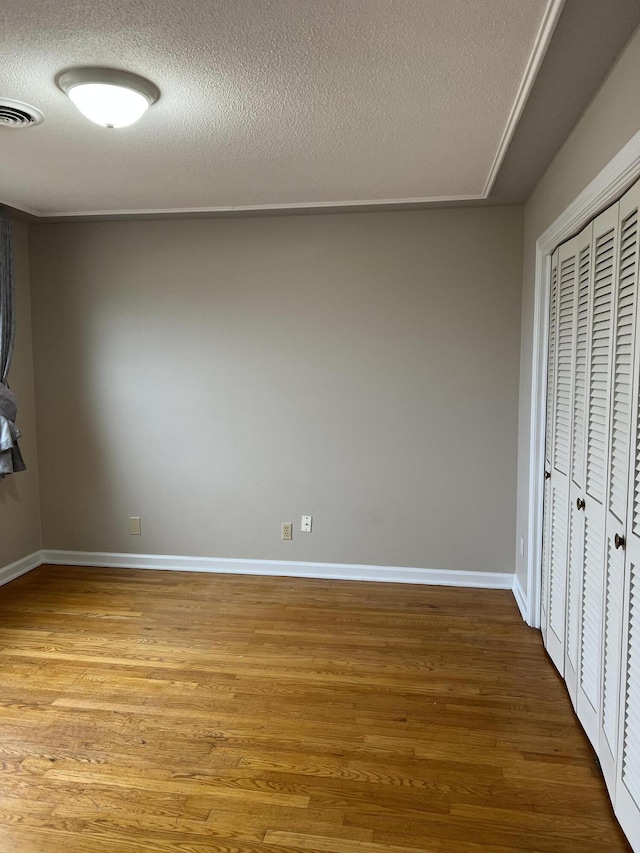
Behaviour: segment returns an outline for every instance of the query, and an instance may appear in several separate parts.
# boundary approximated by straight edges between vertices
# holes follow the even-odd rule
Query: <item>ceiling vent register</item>
[[[44,116],[39,110],[32,106],[22,102],[4,98],[0,98],[0,128],[18,129],[35,126],[43,121]]]

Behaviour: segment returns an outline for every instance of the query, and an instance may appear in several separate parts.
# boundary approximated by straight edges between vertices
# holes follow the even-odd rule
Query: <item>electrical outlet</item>
[[[301,519],[301,532],[305,532],[310,533],[312,529],[312,516],[308,515],[303,515]]]
[[[293,527],[292,523],[282,523],[281,528],[281,536],[282,540],[292,540],[292,531]]]
[[[525,536],[520,536],[520,556],[524,557],[525,546],[524,537]]]
[[[129,517],[129,533],[132,535],[141,535],[141,517]]]

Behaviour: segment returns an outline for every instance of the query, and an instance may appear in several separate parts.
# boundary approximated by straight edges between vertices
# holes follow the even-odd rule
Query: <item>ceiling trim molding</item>
[[[482,194],[482,198],[487,198],[490,194],[532,90],[550,43],[566,0],[550,0],[540,25],[530,56],[503,133]]]
[[[486,200],[486,195],[470,195],[386,199],[283,203],[277,204],[220,206],[188,208],[100,210],[92,211],[68,211],[41,213],[25,208],[20,208],[0,202],[0,206],[26,214],[40,220],[69,218],[75,220],[99,217],[138,217],[194,215],[212,215],[234,213],[285,212],[289,211],[340,210],[347,208],[387,208],[393,206],[408,207],[479,201]]]

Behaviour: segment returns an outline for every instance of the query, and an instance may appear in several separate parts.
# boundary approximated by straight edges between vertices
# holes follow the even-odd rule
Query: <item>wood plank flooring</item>
[[[291,853],[310,850],[325,853],[562,853],[630,850],[615,821],[592,752],[574,716],[563,685],[544,654],[539,634],[523,625],[510,592],[314,580],[45,566],[0,589],[0,849],[4,853]]]

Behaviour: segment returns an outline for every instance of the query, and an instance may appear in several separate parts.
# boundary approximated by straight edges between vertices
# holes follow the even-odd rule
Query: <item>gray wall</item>
[[[40,549],[40,523],[36,435],[29,279],[27,225],[15,222],[13,226],[16,273],[16,346],[9,379],[10,387],[17,393],[19,402],[18,425],[22,432],[21,449],[27,465],[27,471],[0,480],[0,568],[31,554]]]
[[[44,546],[52,548],[353,563],[512,572],[515,510],[522,208],[495,208],[236,219],[34,225],[30,236]],[[143,536],[128,535],[127,518],[142,515]],[[312,535],[298,533],[301,513],[315,516]],[[294,521],[294,542],[280,541],[280,522]]]
[[[538,238],[631,138],[640,128],[640,31],[637,31],[593,101],[539,183],[525,209],[524,269],[522,323],[519,429],[517,536],[526,536],[530,486],[528,473],[529,455],[534,294],[535,246]],[[517,573],[524,586],[527,571],[525,558],[521,557],[517,548]]]

